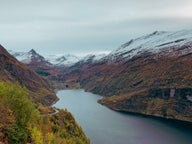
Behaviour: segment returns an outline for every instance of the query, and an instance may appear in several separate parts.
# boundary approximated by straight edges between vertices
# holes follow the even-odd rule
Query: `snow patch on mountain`
[[[89,61],[94,62],[99,60],[106,56],[106,54],[94,54],[96,55],[92,54],[90,54],[86,56],[81,59],[80,61],[85,62]]]
[[[27,52],[15,52],[11,50],[8,52],[12,55],[18,60],[26,64],[29,64],[31,61],[31,54],[30,54]]]
[[[105,54],[101,54],[93,55],[95,54],[90,54],[82,58],[76,56],[74,55],[68,54],[66,55],[49,55],[47,59],[47,61],[48,61],[53,64],[59,66],[71,66],[79,62],[87,63],[90,62],[94,62],[104,57],[105,56],[106,56]]]
[[[66,55],[58,55],[60,56],[54,55],[49,55],[47,59],[49,62],[55,65],[61,66],[65,65],[66,66],[70,66],[76,63],[80,60],[78,57],[73,55],[68,54]]]

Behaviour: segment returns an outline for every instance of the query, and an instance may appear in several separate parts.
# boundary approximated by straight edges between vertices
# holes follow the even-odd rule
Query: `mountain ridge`
[[[107,58],[112,60],[122,56],[127,59],[129,59],[144,52],[158,53],[162,51],[168,47],[171,49],[173,45],[173,47],[182,45],[188,43],[188,42],[191,43],[192,37],[191,32],[192,34],[192,30],[183,30],[179,31],[173,32],[160,31],[156,31],[150,34],[142,36],[138,38],[134,39],[132,39],[126,43],[122,45],[117,49],[113,51],[109,54]]]
[[[83,57],[79,57],[75,55],[69,54],[51,55],[49,55],[43,56],[38,53],[33,49],[32,49],[28,52],[15,52],[11,50],[8,51],[17,59],[21,62],[22,62],[28,65],[32,65],[34,63],[40,62],[44,62],[44,65],[51,66],[63,66],[68,67],[72,66],[77,63],[80,62],[93,61],[91,62],[96,61],[106,56],[105,54],[89,54]]]

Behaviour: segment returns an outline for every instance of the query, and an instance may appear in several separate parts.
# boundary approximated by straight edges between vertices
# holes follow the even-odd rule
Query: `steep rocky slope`
[[[66,82],[75,82],[80,83],[82,87],[89,91],[106,96],[111,96],[99,101],[101,103],[115,110],[130,112],[139,113],[173,119],[177,119],[192,122],[192,30],[182,30],[184,31],[172,32],[157,32],[131,40],[104,58],[90,65],[86,65],[79,67],[72,67],[70,70],[66,71],[64,78]]]
[[[3,46],[0,46],[0,80],[3,81],[8,81],[12,83],[18,83],[22,86],[27,88],[28,89],[30,93],[30,97],[36,102],[43,103],[41,104],[49,105],[54,102],[57,98],[53,90],[51,89],[49,84],[47,80],[37,74],[31,69],[22,63],[17,60],[11,55],[7,52]]]

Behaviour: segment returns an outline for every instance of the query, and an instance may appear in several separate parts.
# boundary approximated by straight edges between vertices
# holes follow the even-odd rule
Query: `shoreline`
[[[150,115],[140,113],[130,112],[124,111],[118,110],[120,111],[116,111],[119,112],[125,114],[134,115],[140,117],[155,119],[159,121],[166,122],[168,122],[168,124],[172,124],[172,125],[180,127],[181,126],[186,128],[192,130],[192,122],[182,120],[167,118],[158,116]],[[117,110],[113,110],[115,111]]]
[[[137,112],[133,112],[122,110],[116,109],[109,107],[106,105],[99,102],[99,100],[96,102],[114,111],[127,115],[131,115],[139,117],[154,119],[159,121],[166,122],[169,124],[174,125],[176,127],[180,127],[184,128],[183,127],[188,130],[192,131],[192,122],[187,121],[183,120],[168,118],[160,116],[151,115],[149,114],[145,114]]]

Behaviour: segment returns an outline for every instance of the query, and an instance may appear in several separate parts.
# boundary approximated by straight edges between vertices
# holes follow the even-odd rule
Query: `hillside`
[[[37,74],[31,69],[22,63],[17,60],[11,55],[1,46],[0,47],[0,80],[3,81],[8,81],[12,83],[19,83],[22,87],[26,87],[29,90],[30,94],[30,98],[31,98],[36,102],[43,103],[41,104],[49,105],[53,103],[53,102],[57,100],[57,98],[53,90],[51,89],[49,84],[47,80]]]
[[[71,113],[66,110],[56,110],[51,107],[50,106],[58,99],[55,94],[48,81],[44,78],[33,71],[32,69],[20,62],[8,53],[4,47],[0,46],[0,117],[0,143],[13,144],[23,144],[27,143],[36,144],[59,143],[68,144],[73,143],[86,144],[90,143],[83,131],[78,125]]]
[[[75,82],[80,83],[81,87],[89,91],[109,97],[101,100],[99,102],[115,110],[121,111],[138,113],[155,116],[192,122],[192,103],[191,99],[192,93],[192,39],[192,30],[182,30],[184,31],[172,32],[157,32],[134,39],[124,44],[102,59],[90,65],[88,65],[73,67],[70,70],[66,71],[64,76],[65,82]]]

